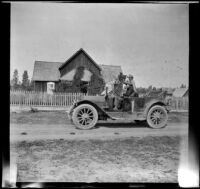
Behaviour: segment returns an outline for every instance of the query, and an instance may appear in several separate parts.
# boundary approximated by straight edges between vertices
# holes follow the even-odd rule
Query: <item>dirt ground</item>
[[[67,115],[65,111],[55,111],[57,112],[49,111],[42,111],[33,113],[29,111],[25,111],[25,112],[18,113],[14,113],[14,112],[10,114],[10,123],[25,124],[59,124],[68,124],[69,120],[67,119]],[[168,122],[178,123],[181,122],[188,122],[188,112],[181,112],[183,113],[176,112],[172,112],[169,114],[169,118]]]
[[[81,182],[177,182],[177,173],[180,155],[180,145],[181,141],[186,139],[183,137],[170,137],[166,136],[162,137],[150,137],[132,137],[128,139],[119,139],[103,141],[101,140],[76,141],[60,140],[51,140],[28,142],[24,141],[15,144],[11,144],[11,156],[17,157],[17,171],[18,175],[17,180],[23,182]]]
[[[12,163],[16,162],[17,168],[17,181],[24,182],[177,182],[177,173],[181,154],[186,152],[187,145],[180,145],[187,142],[187,132],[179,132],[184,129],[178,128],[187,128],[188,113],[172,113],[169,117],[169,127],[161,130],[152,130],[143,125],[139,126],[126,124],[122,125],[100,123],[97,128],[89,131],[77,131],[70,123],[66,116],[65,112],[38,112],[34,113],[26,112],[22,113],[11,113],[10,117],[11,129],[11,136],[18,136],[17,140],[13,140],[10,147]],[[62,137],[46,137],[49,136],[54,136],[52,132],[57,132],[56,135]],[[32,135],[35,140],[28,140]],[[108,137],[100,137],[104,135],[108,135]],[[95,138],[97,132],[99,137]],[[154,137],[152,133],[157,133]],[[39,138],[35,137],[40,134]],[[161,137],[159,133],[163,133]]]

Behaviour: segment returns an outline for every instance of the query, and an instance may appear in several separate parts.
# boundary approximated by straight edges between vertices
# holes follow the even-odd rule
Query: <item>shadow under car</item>
[[[108,121],[106,122],[98,122],[95,127],[96,128],[98,128],[102,126],[104,127],[113,128],[133,128],[133,127],[137,128],[141,128],[148,127],[147,123],[145,122],[147,121],[143,121],[135,122],[136,121],[130,122],[118,122]]]

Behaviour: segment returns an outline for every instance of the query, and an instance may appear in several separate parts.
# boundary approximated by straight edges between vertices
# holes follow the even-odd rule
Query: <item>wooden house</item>
[[[173,93],[173,97],[179,97],[188,98],[189,92],[188,88],[176,88]]]
[[[34,88],[36,91],[40,91],[47,92],[47,84],[52,81],[55,85],[54,92],[89,92],[94,94],[98,94],[103,90],[105,83],[114,79],[118,76],[120,72],[122,72],[121,66],[106,65],[102,65],[98,64],[81,48],[65,62],[55,62],[35,61],[33,74]],[[85,87],[87,88],[85,91]]]

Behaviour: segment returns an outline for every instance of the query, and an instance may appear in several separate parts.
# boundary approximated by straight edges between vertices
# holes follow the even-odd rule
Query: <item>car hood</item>
[[[105,102],[105,96],[101,96],[97,95],[99,96],[84,96],[83,95],[82,100],[86,100],[94,102]]]

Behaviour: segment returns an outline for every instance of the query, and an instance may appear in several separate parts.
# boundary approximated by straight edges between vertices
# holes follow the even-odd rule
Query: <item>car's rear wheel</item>
[[[80,105],[73,110],[72,117],[73,122],[77,128],[82,129],[90,129],[95,126],[98,120],[98,113],[96,109],[91,105],[87,104],[84,104]]]
[[[166,110],[163,106],[157,105],[154,106],[149,109],[147,116],[147,121],[148,125],[152,128],[156,128],[157,129],[162,128],[167,125],[168,115]]]

